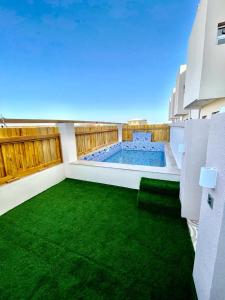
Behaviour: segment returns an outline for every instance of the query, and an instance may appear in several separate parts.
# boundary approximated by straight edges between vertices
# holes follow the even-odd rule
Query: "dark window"
[[[225,44],[225,22],[221,22],[223,23],[219,23],[218,26],[218,30],[217,37],[218,45]]]

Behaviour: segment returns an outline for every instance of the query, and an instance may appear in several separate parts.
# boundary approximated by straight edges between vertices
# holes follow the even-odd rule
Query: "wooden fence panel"
[[[158,124],[154,125],[139,125],[135,126],[129,125],[124,125],[123,128],[123,141],[131,141],[133,132],[136,131],[151,132],[152,134],[152,141],[156,142],[160,141],[164,141],[169,142],[170,132],[170,128],[168,124]]]
[[[43,169],[57,164],[62,162],[60,136],[57,127],[25,127],[23,128],[0,128],[0,184],[2,184],[13,180],[29,174],[34,173]]]
[[[75,130],[76,139],[77,147],[77,151],[78,157],[85,154],[100,148],[117,142],[118,140],[118,128],[115,126],[93,126],[91,127],[76,127]]]

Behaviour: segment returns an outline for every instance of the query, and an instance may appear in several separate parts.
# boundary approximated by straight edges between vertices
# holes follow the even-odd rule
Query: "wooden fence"
[[[58,128],[52,127],[28,127],[26,128],[0,128],[0,184],[6,183],[21,177],[41,170],[59,163],[62,161],[61,154],[60,136],[58,132]]]
[[[77,147],[77,153],[78,157],[85,154],[107,145],[115,143],[118,141],[118,128],[115,126],[92,126],[90,127],[76,127],[75,130],[76,139]]]
[[[170,137],[170,128],[168,124],[158,124],[156,125],[139,125],[135,126],[129,125],[124,125],[123,128],[123,141],[131,141],[132,139],[132,135],[134,131],[138,131],[151,132],[152,134],[152,140],[153,142],[164,141],[168,142]]]

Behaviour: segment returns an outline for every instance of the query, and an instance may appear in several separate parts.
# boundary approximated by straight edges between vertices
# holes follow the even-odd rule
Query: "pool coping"
[[[77,161],[71,162],[71,164],[87,166],[94,167],[100,167],[105,168],[118,169],[134,171],[151,172],[156,173],[169,174],[180,175],[180,171],[177,166],[170,147],[169,143],[165,142],[163,142],[164,146],[165,146],[164,150],[165,154],[166,166],[164,167],[147,166],[137,165],[126,164],[114,163],[107,162],[91,161],[84,160],[78,159]],[[115,143],[106,147],[106,146],[94,151],[90,153],[89,154],[102,150],[108,147],[119,143]]]

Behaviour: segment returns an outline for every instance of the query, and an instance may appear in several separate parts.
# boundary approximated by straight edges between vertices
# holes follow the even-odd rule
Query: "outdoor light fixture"
[[[178,147],[178,152],[182,154],[186,153],[185,152],[185,145],[183,144],[179,144]]]
[[[200,175],[199,184],[201,187],[210,188],[212,189],[216,187],[217,177],[218,172],[217,169],[213,168],[206,167],[202,167],[201,170]]]

